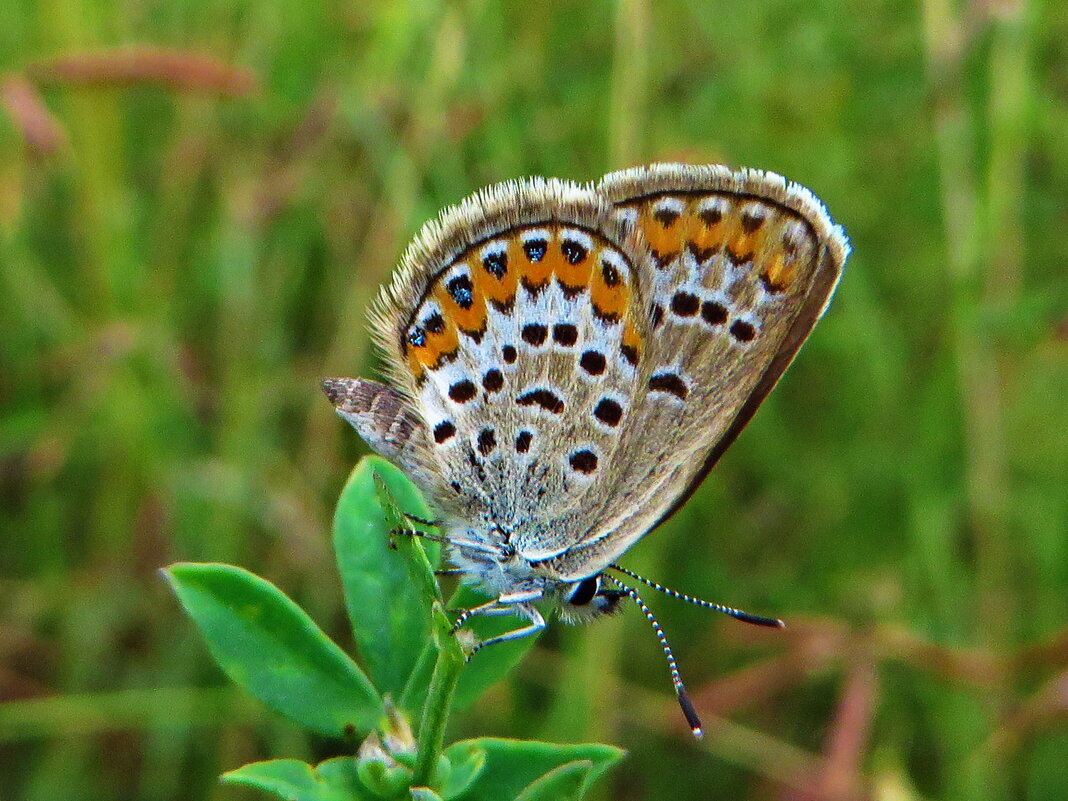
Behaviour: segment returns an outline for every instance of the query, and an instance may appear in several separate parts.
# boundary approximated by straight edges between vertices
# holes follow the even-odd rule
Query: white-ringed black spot
[[[529,451],[532,439],[532,434],[528,431],[521,431],[517,436],[515,442],[515,450],[519,453],[525,453]]]
[[[514,364],[517,358],[517,350],[513,345],[507,344],[502,347],[502,357],[507,364]]]
[[[521,336],[524,341],[533,346],[539,346],[543,345],[547,338],[548,330],[546,326],[538,323],[531,323],[523,326],[521,332]]]
[[[447,290],[455,302],[463,309],[470,309],[473,303],[473,288],[470,279],[467,275],[459,275],[449,280],[446,285]]]
[[[435,334],[441,334],[445,329],[445,321],[440,313],[435,312],[424,319],[422,324],[426,331]]]
[[[593,412],[595,417],[604,424],[613,427],[617,426],[622,418],[623,410],[620,404],[616,401],[610,398],[602,398],[598,403]]]
[[[451,399],[458,403],[466,403],[476,396],[477,390],[473,382],[464,379],[453,384],[449,387],[448,394]]]
[[[446,420],[437,424],[434,429],[434,439],[437,444],[442,444],[455,435],[456,431],[455,425],[450,421]]]
[[[570,265],[575,265],[581,262],[587,257],[588,251],[584,246],[577,242],[572,240],[564,240],[561,244],[561,250],[565,258]]]
[[[542,239],[532,239],[525,242],[523,246],[525,254],[530,262],[535,263],[540,262],[547,250],[547,241]]]
[[[592,473],[597,469],[598,461],[597,455],[592,451],[588,449],[581,449],[571,454],[569,458],[569,463],[573,470],[587,475]]]
[[[500,252],[492,253],[485,256],[482,261],[484,268],[497,279],[502,279],[507,272],[507,252],[501,250]]]
[[[494,428],[484,428],[479,434],[477,442],[478,451],[483,456],[489,455],[496,447],[496,440]]]
[[[487,393],[493,393],[497,392],[503,387],[504,381],[503,374],[496,368],[492,368],[483,375],[482,384]]]
[[[584,371],[591,375],[601,375],[605,370],[607,363],[605,356],[598,351],[588,350],[581,355],[579,362]]]
[[[678,291],[673,296],[671,302],[671,309],[674,314],[681,317],[691,317],[697,314],[700,307],[700,299],[695,295],[691,293],[683,291]]]
[[[521,395],[516,398],[516,404],[523,406],[538,406],[554,414],[559,414],[563,412],[564,408],[564,401],[549,389],[540,388],[528,392]]]
[[[568,323],[560,323],[554,325],[552,331],[553,340],[558,344],[565,347],[571,347],[576,343],[578,336],[578,331],[575,325]]]
[[[611,287],[618,286],[621,282],[621,278],[619,272],[616,267],[607,260],[603,259],[601,264],[602,276],[606,286]]]
[[[680,376],[674,373],[658,373],[651,377],[648,384],[650,391],[657,392],[664,392],[675,396],[681,399],[685,399],[688,394],[688,388],[686,384]]]
[[[719,303],[714,301],[706,301],[702,304],[701,311],[702,318],[709,326],[717,326],[723,324],[728,319],[728,311],[726,307]]]
[[[732,336],[737,340],[741,342],[750,342],[755,338],[756,330],[753,324],[743,320],[735,320],[731,325],[729,330]]]

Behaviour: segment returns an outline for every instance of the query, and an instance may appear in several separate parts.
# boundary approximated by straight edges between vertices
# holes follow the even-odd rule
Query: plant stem
[[[465,659],[464,653],[456,640],[449,632],[450,626],[439,604],[434,604],[434,615],[436,624],[435,637],[438,654],[423,710],[418,733],[418,750],[413,775],[413,786],[428,786],[442,750],[445,730],[452,699]]]

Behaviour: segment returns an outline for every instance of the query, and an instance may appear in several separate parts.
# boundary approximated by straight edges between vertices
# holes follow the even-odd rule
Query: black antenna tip
[[[689,725],[695,738],[701,739],[703,735],[703,730],[701,721],[685,689],[680,686],[676,688],[678,701],[688,725]]]
[[[758,626],[772,628],[783,629],[787,626],[782,619],[765,617],[744,612],[740,610],[732,610],[727,614],[743,622]]]

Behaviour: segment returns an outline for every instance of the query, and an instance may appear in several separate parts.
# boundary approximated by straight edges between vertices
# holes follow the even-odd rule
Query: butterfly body
[[[829,301],[849,250],[844,234],[810,192],[778,176],[758,171],[668,164],[613,173],[592,186],[540,179],[506,183],[475,194],[422,228],[371,314],[375,336],[385,355],[390,386],[359,379],[330,379],[323,385],[341,415],[351,422],[372,448],[404,469],[440,511],[442,532],[454,564],[495,598],[484,613],[517,612],[532,621],[523,634],[544,624],[534,602],[550,600],[573,619],[580,607],[610,612],[624,592],[601,585],[599,578],[628,548],[681,505],[745,425],[789,364]]]

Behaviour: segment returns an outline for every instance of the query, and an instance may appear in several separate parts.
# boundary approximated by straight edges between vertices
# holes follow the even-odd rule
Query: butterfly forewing
[[[821,203],[806,190],[773,175],[755,171],[733,172],[725,168],[658,165],[609,175],[601,183],[598,190],[617,207],[617,216],[636,227],[649,247],[647,259],[639,265],[639,283],[647,303],[648,337],[635,396],[635,416],[642,424],[627,429],[602,500],[582,521],[571,515],[557,523],[573,531],[586,529],[573,549],[552,564],[561,576],[581,576],[602,569],[676,508],[688,496],[745,424],[786,368],[829,300],[849,249],[843,234],[831,221]]]

